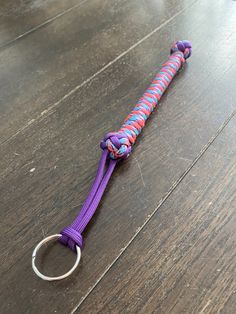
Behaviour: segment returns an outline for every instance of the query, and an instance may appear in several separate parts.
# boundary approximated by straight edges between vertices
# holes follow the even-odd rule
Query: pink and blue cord
[[[104,138],[100,145],[103,150],[96,177],[91,188],[88,196],[79,214],[69,227],[64,228],[61,232],[62,236],[59,241],[68,246],[75,251],[76,245],[82,248],[83,246],[83,240],[82,233],[94,214],[98,206],[110,178],[118,161],[128,157],[131,152],[132,147],[137,137],[145,125],[146,121],[159,102],[162,96],[174,77],[185,62],[191,55],[192,51],[192,47],[190,41],[177,41],[171,48],[170,55],[166,63],[164,63],[161,69],[154,79],[149,87],[145,92],[129,115],[126,118],[119,131],[115,132],[109,132]]]

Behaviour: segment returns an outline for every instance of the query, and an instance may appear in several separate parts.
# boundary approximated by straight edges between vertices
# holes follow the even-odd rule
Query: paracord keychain
[[[35,248],[32,255],[32,266],[35,273],[43,279],[48,281],[59,280],[67,277],[75,270],[79,263],[81,256],[81,250],[83,247],[83,241],[82,234],[95,212],[98,206],[110,178],[118,161],[127,158],[131,152],[131,148],[144,126],[146,121],[157,105],[161,97],[180,68],[191,55],[192,51],[192,47],[190,41],[177,41],[171,48],[170,55],[167,62],[164,63],[160,71],[155,77],[150,86],[139,100],[135,107],[127,117],[119,131],[108,133],[103,140],[100,145],[103,151],[99,164],[97,174],[90,191],[79,214],[72,224],[62,230],[60,234],[51,235],[42,240]],[[43,275],[38,269],[35,264],[36,254],[42,245],[51,240],[58,238],[62,244],[67,246],[77,253],[76,261],[73,267],[65,274],[57,277],[51,277]]]

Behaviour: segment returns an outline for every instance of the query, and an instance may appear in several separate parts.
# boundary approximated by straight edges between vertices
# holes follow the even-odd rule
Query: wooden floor
[[[217,0],[101,0],[0,0],[0,147],[1,295],[0,314],[51,313],[202,313],[236,314],[236,87],[236,1]],[[72,221],[79,211],[95,175],[100,153],[99,142],[108,131],[116,130],[168,56],[170,45],[175,39],[190,39],[193,44],[193,54],[184,70],[179,73],[162,99],[158,109],[149,120],[130,157],[116,169],[98,210],[84,235],[85,244],[79,269],[65,281],[51,283],[40,280],[31,270],[31,255],[35,244],[47,235],[58,232]],[[40,256],[39,266],[46,272],[55,276],[68,269],[74,261],[74,255],[69,249],[57,244]]]

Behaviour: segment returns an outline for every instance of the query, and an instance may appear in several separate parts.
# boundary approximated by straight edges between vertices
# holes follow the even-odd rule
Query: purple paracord
[[[99,164],[97,174],[89,193],[79,214],[69,227],[64,228],[61,232],[60,242],[68,246],[75,251],[76,245],[83,249],[83,242],[82,233],[94,214],[98,206],[110,178],[118,161],[122,159],[127,158],[131,151],[131,147],[134,143],[136,138],[140,133],[145,124],[145,122],[157,104],[161,97],[180,68],[187,58],[191,56],[192,48],[191,43],[187,41],[177,41],[171,48],[171,54],[168,60],[163,66],[152,82],[150,86],[140,99],[135,107],[125,121],[121,129],[117,132],[111,132],[107,134],[101,144],[103,151]]]
[[[106,171],[104,175],[104,173],[108,156],[108,151],[104,150],[101,157],[98,168],[97,174],[89,193],[83,206],[79,214],[76,218],[71,225],[65,228],[61,232],[62,236],[59,240],[62,244],[69,246],[73,250],[75,250],[75,245],[77,245],[81,248],[83,248],[83,239],[81,234],[91,219],[96,210],[101,199],[108,182],[115,167],[118,160],[111,160],[113,159],[108,160],[108,166]]]

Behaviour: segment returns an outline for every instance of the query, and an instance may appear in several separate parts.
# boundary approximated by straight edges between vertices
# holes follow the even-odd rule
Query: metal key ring
[[[75,263],[71,269],[67,272],[64,274],[60,276],[54,277],[47,276],[41,273],[36,266],[35,262],[37,253],[42,246],[46,243],[56,238],[57,239],[63,235],[60,234],[56,234],[49,236],[44,239],[40,242],[38,243],[34,250],[32,254],[32,267],[36,275],[44,280],[49,281],[54,281],[63,279],[69,276],[77,267],[80,261],[81,255],[81,250],[79,246],[76,246],[77,257]]]

